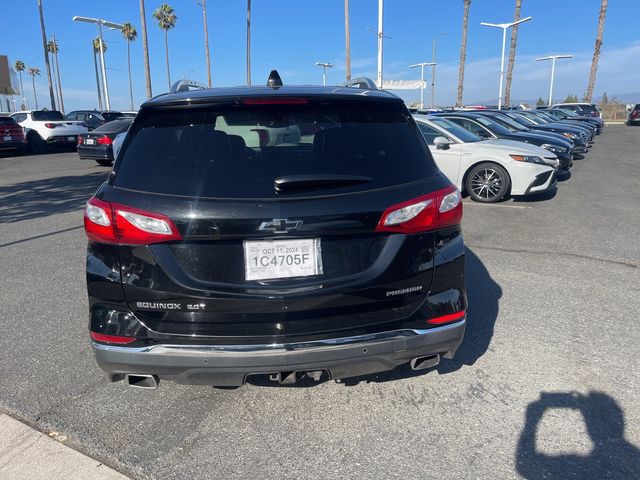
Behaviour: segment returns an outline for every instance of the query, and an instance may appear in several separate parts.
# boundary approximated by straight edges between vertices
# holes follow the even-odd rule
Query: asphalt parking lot
[[[129,389],[122,383],[110,384],[94,362],[88,339],[84,265],[83,203],[103,180],[109,169],[79,160],[74,152],[0,159],[0,410],[43,431],[63,432],[67,444],[134,478],[191,479],[228,478],[379,478],[452,479],[469,478],[640,479],[640,383],[638,379],[640,328],[640,128],[609,126],[586,158],[576,161],[571,177],[559,183],[556,190],[536,198],[493,205],[477,205],[466,200],[463,227],[466,242],[469,303],[468,331],[457,357],[424,374],[406,369],[341,382],[303,383],[293,387],[257,382],[233,391],[162,383],[157,391]]]

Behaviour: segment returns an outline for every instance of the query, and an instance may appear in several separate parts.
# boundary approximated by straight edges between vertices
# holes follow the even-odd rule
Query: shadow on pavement
[[[623,480],[640,478],[640,450],[624,439],[625,422],[622,409],[613,398],[603,392],[591,392],[586,395],[574,392],[558,393],[548,393],[542,392],[539,399],[529,404],[527,408],[525,426],[520,436],[516,452],[516,463],[518,473],[528,480],[541,479],[556,480],[572,478],[579,479],[600,479]],[[593,444],[593,449],[589,455],[568,454],[562,455],[549,455],[538,451],[536,447],[536,438],[537,428],[545,412],[551,409],[570,409],[578,411],[583,416],[587,430]]]
[[[489,348],[499,310],[499,300],[502,294],[502,289],[491,277],[485,266],[472,250],[467,247],[465,252],[467,293],[468,299],[467,323],[465,337],[454,358],[449,360],[444,358],[438,367],[432,369],[417,371],[412,370],[408,364],[400,366],[390,371],[356,377],[346,378],[339,381],[346,386],[353,386],[363,382],[375,382],[379,383],[420,376],[435,370],[440,374],[450,373],[460,369],[465,365],[473,365]],[[324,374],[319,383],[306,378],[299,379],[295,384],[283,385],[270,381],[264,376],[249,377],[248,383],[258,386],[303,388],[315,386],[329,379]]]
[[[547,201],[552,200],[556,196],[557,192],[557,187],[554,187],[549,190],[536,194],[530,194],[526,196],[522,196],[514,197],[514,203],[527,203]]]
[[[49,178],[30,181],[0,187],[0,223],[9,223],[79,210],[94,192],[102,182],[106,180],[108,173],[102,171],[80,176],[68,176]]]

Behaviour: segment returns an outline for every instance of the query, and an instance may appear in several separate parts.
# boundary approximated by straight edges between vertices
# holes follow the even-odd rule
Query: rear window
[[[62,114],[58,111],[34,111],[31,113],[33,121],[60,121],[64,119]]]
[[[578,109],[585,112],[589,112],[591,113],[595,112],[597,113],[598,112],[597,108],[593,105],[579,105]]]
[[[113,121],[122,116],[123,115],[119,112],[101,112],[101,117],[107,122]]]
[[[100,126],[100,127],[96,128],[91,132],[97,133],[110,132],[108,133],[118,132],[118,133],[126,131],[131,124],[133,119],[126,120],[118,120],[112,121]]]
[[[17,123],[13,118],[9,117],[0,117],[0,125],[5,126],[15,126],[18,124]]]
[[[293,175],[349,175],[370,177],[371,181],[355,185],[299,191],[295,195],[308,195],[359,191],[402,184],[437,175],[438,171],[424,143],[419,138],[402,107],[372,102],[368,105],[353,103],[337,104],[257,105],[225,108],[218,110],[194,108],[148,113],[135,125],[131,141],[120,156],[113,185],[117,187],[141,191],[176,195],[233,198],[273,198],[281,195],[274,190],[274,180],[279,177]]]

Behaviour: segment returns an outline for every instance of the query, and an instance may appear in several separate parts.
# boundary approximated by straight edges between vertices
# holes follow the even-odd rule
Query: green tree
[[[41,74],[40,70],[38,68],[34,67],[29,67],[28,70],[28,74],[33,77],[32,78],[32,83],[34,96],[36,111],[39,107],[38,106],[38,102],[36,90],[35,85],[35,76],[40,76]]]
[[[579,99],[577,95],[575,94],[569,94],[562,103],[578,103],[579,101]]]
[[[51,54],[52,58],[52,64],[54,68],[54,85],[57,77],[57,89],[56,89],[58,105],[60,106],[60,110],[64,113],[64,105],[59,66],[58,58],[59,48],[58,42],[56,41],[55,38],[47,43],[47,51]]]
[[[171,82],[169,61],[168,38],[168,31],[176,26],[177,18],[173,8],[167,4],[163,4],[154,11],[153,16],[158,22],[158,26],[164,31],[166,64],[167,71],[167,75],[169,90],[171,87]]]
[[[123,36],[127,42],[127,50],[128,72],[129,81],[130,99],[130,109],[133,110],[134,109],[133,102],[133,93],[132,84],[131,67],[130,44],[131,42],[136,40],[137,36],[137,29],[129,22],[123,23],[123,28],[121,31]]]
[[[540,98],[536,101],[536,105],[538,106],[542,106],[547,104],[546,103],[542,98],[543,97],[538,97]]]
[[[23,61],[19,60],[17,60],[14,65],[15,70],[18,72],[19,76],[21,99],[21,110],[25,110],[26,106],[23,99],[25,96],[23,88],[22,77],[22,73],[26,68],[26,67]]]

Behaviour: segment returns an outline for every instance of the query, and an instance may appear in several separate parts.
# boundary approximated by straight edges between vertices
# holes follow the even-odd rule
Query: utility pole
[[[378,11],[378,52],[377,75],[377,80],[378,88],[381,89],[383,88],[383,0],[379,0]]]
[[[207,70],[208,80],[208,87],[212,87],[211,69],[210,62],[210,55],[208,34],[207,13],[206,0],[202,0],[202,3],[196,2],[202,7],[203,15],[204,28],[205,44],[205,49]]]
[[[59,95],[59,99],[60,109],[63,114],[65,110],[63,96],[63,92],[61,82],[60,71],[58,57],[58,49],[56,48],[54,53],[55,57],[55,68],[57,72],[57,79]],[[57,43],[55,35],[53,37],[54,44],[57,46]]]
[[[251,12],[251,0],[247,0],[247,30],[246,35],[247,33],[246,50],[246,62],[247,84],[249,86],[251,86],[251,69],[250,46],[250,34]]]
[[[346,59],[346,64],[345,68],[346,72],[346,79],[347,81],[351,80],[351,64],[350,41],[350,32],[349,9],[349,0],[345,0],[344,2],[345,14],[345,37]]]
[[[50,64],[48,55],[46,35],[45,28],[43,12],[42,4],[42,0],[37,0],[40,22],[42,37],[44,56],[48,80],[50,97],[51,105],[51,110],[56,110],[56,106],[53,87],[52,77]]]

